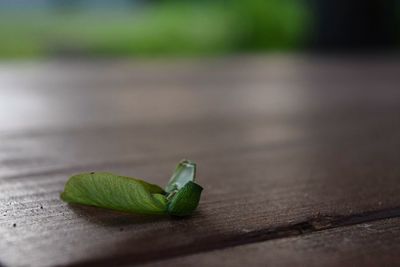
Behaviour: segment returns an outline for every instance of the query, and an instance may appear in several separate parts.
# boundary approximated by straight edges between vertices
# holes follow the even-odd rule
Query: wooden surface
[[[388,237],[398,235],[397,219],[386,220],[400,215],[400,123],[400,62],[392,58],[361,58],[276,57],[250,57],[192,61],[188,60],[149,62],[71,62],[3,63],[0,67],[0,247],[0,262],[5,266],[101,266],[151,264],[155,262],[173,266],[179,262],[220,263],[226,255],[244,262],[260,259],[259,264],[270,262],[279,266],[308,266],[311,253],[329,266],[341,266],[342,261],[358,265],[376,264],[381,256],[373,254],[357,263],[357,259],[372,249],[368,241],[363,248],[361,241],[370,239],[379,243],[381,233],[385,243],[381,251],[385,255],[398,240]],[[161,185],[166,183],[176,163],[183,158],[195,160],[199,165],[198,181],[205,188],[198,212],[190,218],[181,219],[150,217],[121,214],[89,207],[69,206],[58,199],[68,176],[81,171],[109,171],[142,178]],[[342,240],[349,232],[353,233],[358,253],[352,258],[346,254],[327,255],[318,245],[328,240]],[[284,256],[282,260],[264,253],[276,244]],[[379,229],[370,235],[361,226],[372,223]],[[396,255],[388,254],[387,259],[395,265]],[[298,245],[302,250],[296,253]]]
[[[245,245],[171,259],[151,263],[144,266],[237,266],[311,266],[364,266],[368,267],[393,266],[397,266],[400,262],[400,218],[376,221],[310,233],[299,236],[286,238],[282,238],[259,243]]]
[[[157,267],[168,266],[275,266],[305,266],[314,267],[325,266],[329,267],[344,266],[363,266],[368,267],[397,266],[400,261],[400,218],[376,221],[310,233],[295,237],[282,238],[259,243],[245,245],[229,248],[156,262],[144,266],[153,266]]]

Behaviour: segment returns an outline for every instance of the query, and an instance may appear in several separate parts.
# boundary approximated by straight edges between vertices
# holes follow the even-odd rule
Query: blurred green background
[[[0,58],[38,58],[59,56],[98,57],[145,57],[226,55],[239,53],[279,52],[330,49],[352,50],[356,52],[366,49],[383,51],[399,48],[400,34],[400,0],[331,0],[205,0],[201,1],[185,0],[37,0],[0,0]]]
[[[311,16],[303,1],[295,0],[247,0],[181,1],[177,0],[149,1],[120,1],[60,0],[24,1],[0,0],[0,58],[38,58],[51,56],[118,57],[122,56],[143,57],[224,55],[235,53],[248,53],[264,51],[284,51],[302,49],[307,39],[311,21]]]

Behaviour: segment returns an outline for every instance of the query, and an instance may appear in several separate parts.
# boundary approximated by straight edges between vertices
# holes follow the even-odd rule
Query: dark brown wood
[[[397,217],[396,219],[384,220],[327,230],[290,238],[285,238],[220,250],[167,260],[149,264],[144,266],[245,266],[275,266],[279,267],[308,266],[312,267],[325,266],[329,267],[350,266],[381,267],[379,266],[397,266],[400,262],[400,221]]]
[[[310,232],[400,215],[400,167],[398,163],[400,158],[400,92],[398,88],[400,64],[390,59],[349,59],[279,58],[241,58],[224,60],[139,63],[120,62],[76,63],[55,63],[4,65],[0,74],[0,96],[3,103],[0,116],[0,262],[8,266],[28,265],[33,266],[78,265],[108,266],[112,264],[135,264],[271,239],[300,235]],[[69,175],[82,171],[105,170],[138,177],[160,184],[165,184],[176,163],[183,158],[189,158],[199,163],[199,182],[205,188],[199,211],[190,218],[180,219],[147,217],[115,213],[88,207],[69,206],[59,200],[59,195]]]

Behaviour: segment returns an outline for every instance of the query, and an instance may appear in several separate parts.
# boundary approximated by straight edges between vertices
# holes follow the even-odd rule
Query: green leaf
[[[198,205],[203,188],[194,182],[196,173],[196,163],[186,160],[182,160],[178,165],[167,186],[165,191],[160,187],[156,185],[148,183],[142,180],[126,177],[104,172],[96,173],[85,173],[72,176],[65,185],[65,189],[61,196],[62,200],[71,203],[94,206],[104,208],[126,212],[142,214],[167,214],[177,216],[184,216],[192,214]]]
[[[185,186],[175,193],[171,199],[168,204],[168,214],[178,216],[186,216],[192,214],[195,209],[197,208],[203,188],[199,185],[191,181],[190,181],[185,184]]]
[[[195,163],[188,160],[182,160],[177,166],[170,180],[165,189],[166,193],[171,193],[176,190],[180,190],[182,188],[190,181],[194,182],[195,181],[196,171],[196,165]]]
[[[98,173],[85,173],[72,176],[66,184],[64,192],[61,194],[61,198],[68,203],[72,203],[88,205],[121,211],[142,214],[167,214],[167,201],[164,190],[158,186],[141,180],[117,175],[110,173],[100,172]]]

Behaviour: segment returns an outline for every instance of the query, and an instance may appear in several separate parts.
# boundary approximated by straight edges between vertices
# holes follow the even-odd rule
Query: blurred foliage
[[[310,17],[304,5],[301,1],[275,0],[270,1],[260,0],[253,0],[247,1],[233,0],[233,10],[234,24],[233,28],[236,29],[238,50],[260,50],[273,49],[277,50],[297,48],[302,44],[306,37],[306,32],[308,28],[308,20]]]
[[[0,57],[35,57],[53,55],[69,55],[74,54],[88,56],[167,56],[206,55],[292,49],[300,48],[306,36],[309,16],[306,8],[297,0],[228,0],[196,2],[184,1],[167,1],[152,1],[140,6],[134,5],[130,9],[88,10],[73,9],[59,10],[32,10],[0,12]]]

